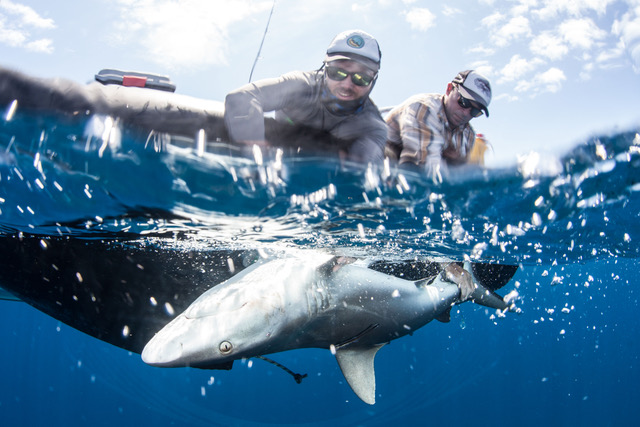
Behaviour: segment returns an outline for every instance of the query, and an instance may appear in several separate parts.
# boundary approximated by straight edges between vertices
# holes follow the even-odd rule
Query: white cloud
[[[0,15],[0,43],[5,44],[12,47],[18,47],[23,46],[27,38],[28,34],[24,31],[12,28],[7,28],[4,21]]]
[[[116,27],[115,41],[122,43],[139,43],[148,59],[163,66],[174,69],[182,67],[196,68],[213,64],[225,64],[227,60],[228,40],[228,31],[231,25],[271,8],[272,1],[242,0],[140,0],[136,1],[121,0],[117,2],[121,18]]]
[[[540,59],[528,60],[517,54],[510,59],[509,63],[502,68],[499,72],[499,78],[498,82],[500,83],[516,81],[537,68],[542,62]]]
[[[507,47],[512,46],[522,52],[521,44],[526,43],[534,59],[525,59],[522,54],[512,56],[506,65],[495,64],[497,68],[498,83],[514,83],[517,91],[535,94],[560,90],[566,77],[560,68],[552,67],[545,72],[532,77],[528,77],[541,65],[551,61],[556,63],[569,57],[572,51],[577,51],[569,58],[581,63],[583,68],[580,75],[583,80],[589,79],[593,70],[618,66],[624,50],[629,53],[635,65],[635,69],[640,72],[640,0],[627,0],[623,2],[619,0],[514,0],[510,8],[500,8],[497,1],[494,10],[502,10],[488,15],[482,20],[482,24],[488,31],[488,36],[497,56]],[[614,22],[611,32],[602,29],[608,10],[614,3],[625,3],[629,7],[628,11]],[[614,46],[611,39],[611,34],[617,35],[622,42]],[[483,49],[469,49],[469,53],[483,54]]]
[[[423,8],[414,8],[409,11],[405,13],[406,20],[410,25],[412,29],[420,31],[426,31],[435,25],[435,16],[429,9]]]
[[[519,100],[519,97],[516,95],[514,95],[506,93],[502,93],[498,95],[493,97],[492,100],[494,103],[499,100],[503,100],[507,102],[514,102]]]
[[[26,49],[33,52],[44,53],[50,54],[54,52],[53,41],[50,39],[43,38],[45,39],[40,39],[29,42],[24,45]]]
[[[473,47],[466,50],[467,53],[471,53],[478,54],[485,56],[489,56],[495,53],[495,49],[483,45],[479,45],[474,47]]]
[[[554,60],[560,59],[568,53],[569,49],[563,42],[562,37],[555,35],[552,32],[546,31],[538,35],[531,41],[529,46],[532,53],[536,55],[545,57]]]
[[[590,62],[591,63],[586,63],[583,67],[582,71],[580,72],[579,76],[581,81],[586,81],[591,79],[591,72],[592,72],[594,68],[594,64]]]
[[[515,91],[520,92],[527,92],[530,96],[534,96],[541,92],[549,92],[554,93],[560,90],[563,81],[567,79],[563,71],[555,67],[552,67],[546,71],[537,75],[530,81],[520,81],[516,86]]]
[[[632,7],[630,7],[629,11],[623,15],[621,19],[613,22],[612,32],[617,36],[618,36],[634,64],[634,70],[638,73],[640,73],[640,2],[636,1],[636,4]]]
[[[493,65],[492,65],[487,61],[478,61],[471,64],[470,69],[472,69],[476,71],[484,76],[488,78],[491,78],[495,73]]]
[[[442,10],[443,15],[448,16],[453,16],[458,15],[462,13],[461,9],[448,6],[449,5],[445,5]]]
[[[625,43],[620,39],[616,45],[602,51],[598,54],[596,58],[596,62],[602,67],[615,62],[624,55],[625,51]]]
[[[371,11],[372,5],[369,3],[353,3],[351,7],[351,11],[353,12],[360,13],[366,13]]]
[[[486,17],[481,20],[481,24],[485,27],[489,28],[491,30],[506,18],[507,17],[503,14],[499,12],[496,12]]]
[[[607,34],[604,30],[600,29],[592,20],[588,18],[582,19],[571,19],[561,23],[558,30],[563,39],[573,47],[581,48],[587,50],[591,49],[595,42],[604,39]]]
[[[525,80],[523,80],[518,83],[514,89],[517,92],[525,92],[530,91],[533,86],[533,83]]]
[[[588,12],[595,12],[599,15],[605,14],[608,5],[614,3],[615,0],[545,0],[543,3],[543,7],[532,12],[539,18],[545,20],[553,19],[563,15],[568,15],[574,17],[579,17]]]
[[[35,10],[28,6],[13,2],[9,0],[4,0],[0,2],[0,10],[12,16],[12,20],[15,20],[14,25],[22,27],[23,26],[32,27],[40,29],[51,29],[55,28],[55,22],[51,19],[41,17]]]
[[[16,48],[22,48],[32,52],[47,53],[51,53],[54,51],[52,39],[42,39],[32,40],[30,30],[43,31],[54,29],[56,26],[52,19],[42,17],[30,7],[7,0],[2,0],[0,3],[0,44],[4,44]]]
[[[562,81],[566,80],[566,77],[563,71],[557,68],[553,67],[546,71],[536,76],[534,80],[537,84],[541,86],[543,90],[555,93],[560,89]]]
[[[530,12],[530,10],[538,5],[538,0],[519,0],[518,4],[517,4],[511,8],[510,13],[511,15],[516,16],[524,15]]]
[[[515,16],[502,26],[492,31],[491,36],[492,41],[499,47],[504,47],[508,45],[513,41],[523,37],[527,37],[531,35],[531,27],[528,18],[521,16]]]

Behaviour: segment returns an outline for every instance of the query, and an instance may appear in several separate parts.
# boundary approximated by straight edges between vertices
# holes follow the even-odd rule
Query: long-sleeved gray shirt
[[[349,160],[362,162],[383,163],[387,131],[386,125],[374,103],[368,97],[359,109],[353,112],[343,114],[330,110],[323,99],[324,91],[323,72],[319,70],[307,72],[296,71],[287,73],[277,78],[271,78],[248,84],[228,94],[225,100],[225,120],[231,139],[235,141],[256,141],[265,140],[264,112],[275,111],[275,121],[304,126],[329,132],[335,139],[339,140],[340,150],[345,152]]]

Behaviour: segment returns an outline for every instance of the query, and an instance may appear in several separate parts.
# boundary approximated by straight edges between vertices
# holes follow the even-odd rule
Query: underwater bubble
[[[5,113],[5,121],[9,122],[10,121],[12,120],[14,116],[18,106],[18,101],[14,99],[9,105]]]
[[[173,316],[175,313],[175,311],[171,304],[168,302],[167,301],[164,305],[165,311],[168,315]]]

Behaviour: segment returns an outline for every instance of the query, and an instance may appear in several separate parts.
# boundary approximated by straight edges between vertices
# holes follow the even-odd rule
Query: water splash
[[[78,117],[74,119],[29,115],[18,110],[0,125],[0,230],[6,233],[65,234],[88,237],[94,234],[128,232],[143,235],[184,232],[196,239],[212,239],[222,247],[266,247],[274,244],[297,247],[323,247],[353,255],[364,255],[397,259],[424,256],[462,256],[474,260],[506,260],[529,264],[554,261],[584,260],[603,255],[636,257],[640,249],[635,231],[639,209],[640,139],[635,131],[591,139],[560,158],[547,159],[534,152],[522,158],[517,166],[497,170],[459,169],[440,185],[410,172],[398,170],[387,163],[379,167],[346,165],[334,159],[296,156],[289,152],[255,148],[249,153],[223,143],[159,134],[140,134],[108,117]]]

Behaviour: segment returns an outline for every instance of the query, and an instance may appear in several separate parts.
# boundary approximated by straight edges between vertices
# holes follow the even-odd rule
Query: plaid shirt
[[[392,159],[399,160],[399,164],[410,163],[422,166],[427,164],[440,163],[444,160],[448,164],[459,164],[466,163],[474,143],[475,133],[470,124],[454,129],[450,128],[444,109],[443,96],[439,94],[418,94],[409,98],[402,104],[396,107],[387,115],[386,120],[388,126],[387,143],[385,154]]]

